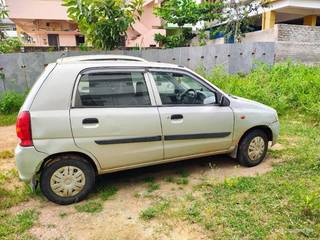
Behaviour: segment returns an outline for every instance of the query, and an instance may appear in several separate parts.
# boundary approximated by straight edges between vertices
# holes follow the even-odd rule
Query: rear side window
[[[96,73],[90,73],[82,75],[78,84],[75,105],[75,107],[106,107],[147,106],[151,104],[143,72],[119,72],[113,73],[107,72],[98,72]]]

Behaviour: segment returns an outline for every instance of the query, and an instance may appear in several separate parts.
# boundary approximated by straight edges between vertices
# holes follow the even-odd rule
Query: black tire
[[[60,155],[53,159],[50,163],[45,166],[41,173],[40,178],[40,189],[47,199],[53,202],[61,205],[65,205],[74,203],[78,202],[82,200],[89,194],[93,187],[95,183],[95,172],[93,168],[89,162],[83,157],[78,155],[70,154]],[[68,166],[76,167],[82,171],[82,178],[84,175],[84,184],[79,192],[72,196],[60,196],[52,190],[50,182],[53,175],[57,170],[63,167],[67,167]]]
[[[268,148],[268,139],[267,135],[264,131],[257,129],[256,129],[249,132],[244,136],[239,144],[238,153],[238,158],[240,165],[248,167],[252,167],[257,165],[261,163],[264,159],[266,155]],[[264,143],[264,149],[261,155],[256,159],[252,160],[249,156],[249,146],[252,140],[256,138],[256,137],[260,137],[263,139]]]

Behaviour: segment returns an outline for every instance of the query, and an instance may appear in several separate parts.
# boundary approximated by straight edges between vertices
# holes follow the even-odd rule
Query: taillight
[[[30,113],[27,111],[22,111],[18,116],[16,124],[16,130],[17,136],[20,140],[20,146],[26,147],[28,146],[32,146],[33,144],[32,140],[31,123]]]

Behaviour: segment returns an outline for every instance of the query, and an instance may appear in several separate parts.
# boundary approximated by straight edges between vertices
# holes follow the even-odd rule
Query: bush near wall
[[[302,114],[307,114],[320,120],[320,67],[312,66],[308,66],[301,64],[296,64],[289,62],[275,64],[275,66],[259,65],[250,73],[246,75],[240,74],[229,75],[221,68],[215,68],[211,73],[207,74],[200,70],[200,74],[227,93],[258,101],[276,109],[280,115],[292,112],[298,112]],[[18,112],[25,98],[25,94],[18,93],[11,91],[0,94],[0,114],[9,114]]]
[[[262,65],[258,65],[252,72],[247,75],[239,74],[230,75],[224,72],[222,68],[216,68],[209,74],[203,74],[207,79],[227,93],[258,101],[276,109],[280,115],[292,112],[298,112],[302,114],[306,114],[316,118],[316,119],[320,119],[320,67],[314,66],[310,66],[289,62],[282,63],[279,63],[272,66]]]
[[[1,41],[0,42],[0,53],[9,53],[20,52],[21,47],[22,45],[21,41],[17,38],[7,38]]]
[[[4,114],[6,115],[18,112],[23,103],[25,98],[25,94],[23,94],[11,91],[9,91],[2,93],[0,96],[0,114]]]

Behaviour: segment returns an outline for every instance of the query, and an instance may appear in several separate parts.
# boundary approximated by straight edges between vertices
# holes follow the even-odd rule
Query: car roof
[[[83,55],[81,56],[68,57],[57,59],[56,63],[60,65],[70,65],[68,64],[80,65],[84,68],[99,67],[138,67],[159,68],[169,68],[182,69],[185,67],[179,65],[167,63],[154,62],[150,62],[142,58],[124,55]]]

